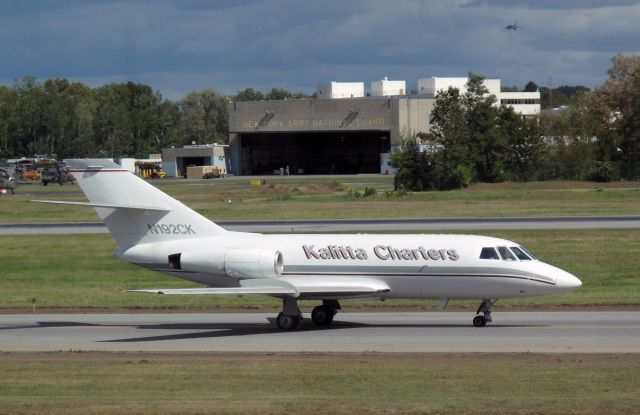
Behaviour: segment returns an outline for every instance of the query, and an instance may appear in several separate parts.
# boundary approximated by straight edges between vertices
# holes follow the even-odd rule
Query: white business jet
[[[490,237],[465,235],[307,234],[287,234],[271,235],[227,231],[113,162],[101,159],[66,160],[89,202],[40,201],[94,207],[119,245],[117,256],[139,266],[205,285],[204,288],[132,290],[136,292],[176,295],[260,294],[281,298],[283,306],[277,317],[277,325],[284,330],[296,329],[302,317],[297,301],[303,299],[323,301],[311,313],[312,321],[321,326],[331,324],[342,299],[370,297],[383,299],[440,299],[440,309],[444,309],[450,299],[480,299],[481,304],[472,323],[480,328],[491,321],[491,305],[497,299],[561,293],[581,286],[581,281],[567,272],[538,260],[523,247],[511,241]]]

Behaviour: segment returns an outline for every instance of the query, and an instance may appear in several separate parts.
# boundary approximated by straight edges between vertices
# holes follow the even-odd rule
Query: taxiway
[[[340,219],[318,220],[275,220],[215,221],[226,230],[242,232],[286,233],[364,231],[362,232],[389,231],[406,232],[406,231],[483,230],[552,229],[593,229],[616,228],[640,228],[640,216],[572,216],[568,217],[502,217],[436,218],[376,219]],[[65,222],[67,223],[11,224],[0,224],[0,235],[108,233],[107,229],[102,222]]]
[[[471,325],[472,312],[378,313],[340,313],[330,328],[318,328],[306,317],[298,331],[280,331],[270,320],[275,315],[259,313],[101,314],[0,314],[0,351],[167,351],[260,352],[516,352],[555,353],[640,353],[640,311],[590,312],[502,312],[495,310],[493,323],[484,328],[476,328]]]

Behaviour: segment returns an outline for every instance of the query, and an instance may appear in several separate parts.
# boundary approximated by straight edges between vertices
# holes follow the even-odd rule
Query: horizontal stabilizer
[[[63,201],[41,200],[32,200],[32,202],[43,203],[57,204],[68,205],[105,208],[120,209],[144,210],[155,211],[170,211],[173,209],[166,207],[153,206],[139,205],[130,205],[107,203],[97,203],[81,202]]]

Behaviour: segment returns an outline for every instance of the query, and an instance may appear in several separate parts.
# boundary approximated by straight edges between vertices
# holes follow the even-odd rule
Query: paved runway
[[[216,221],[220,226],[232,231],[276,233],[281,232],[303,233],[310,232],[365,231],[428,231],[453,230],[522,229],[589,229],[612,228],[640,228],[640,216],[579,216],[575,217],[535,217],[491,218],[427,218],[405,219],[357,219],[266,221]],[[49,234],[107,233],[107,228],[100,222],[80,223],[7,224],[0,224],[0,235]]]
[[[38,314],[0,315],[0,351],[66,351],[70,350],[97,351],[165,351],[304,352],[467,352],[640,353],[640,312],[503,312],[495,311],[493,324],[484,328],[476,328],[471,325],[472,312],[386,313],[340,313],[330,328],[317,328],[308,318],[303,321],[299,330],[290,332],[281,331],[267,319],[273,319],[273,314],[242,313],[182,314]]]

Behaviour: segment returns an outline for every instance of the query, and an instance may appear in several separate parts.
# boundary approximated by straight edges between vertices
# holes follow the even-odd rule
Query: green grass
[[[614,215],[640,215],[640,182],[597,183],[585,182],[549,182],[478,184],[463,190],[415,193],[400,197],[386,197],[384,193],[392,188],[392,177],[368,176],[313,177],[267,178],[269,184],[262,186],[250,186],[247,178],[231,178],[201,181],[168,180],[152,183],[212,220],[273,219],[385,218],[496,216]],[[78,187],[73,185],[55,186],[24,185],[19,187],[16,195],[0,196],[0,223],[82,221],[99,220],[92,209],[77,207],[30,203],[32,199],[72,200],[77,201],[85,200]],[[378,195],[359,199],[349,195],[349,190],[362,192],[365,187],[379,189]]]
[[[274,310],[280,306],[278,300],[260,296],[163,296],[125,293],[121,290],[140,288],[172,288],[197,286],[191,283],[130,265],[112,256],[116,245],[108,234],[91,235],[1,236],[0,240],[3,256],[0,283],[0,309],[29,309],[34,296],[40,310],[60,308],[107,309],[181,309],[212,310],[221,309]],[[498,307],[527,307],[573,305],[615,305],[640,306],[640,278],[638,274],[638,259],[640,255],[640,229],[625,230],[570,230],[484,231],[478,233],[516,240],[531,250],[542,260],[558,266],[580,277],[584,286],[568,294],[499,301]],[[417,309],[434,309],[435,302],[411,300],[391,300],[384,302],[369,300],[343,301],[344,309],[380,308]],[[452,301],[450,306],[473,307],[476,303]],[[302,302],[303,310],[308,311],[314,302]]]
[[[334,355],[186,355],[58,353],[33,355],[5,354],[0,359],[0,414],[45,414],[200,414],[209,413],[232,414],[316,414],[320,413],[377,414],[615,414],[637,413],[640,406],[640,362],[636,355],[613,356],[539,355],[528,354],[506,355]]]

